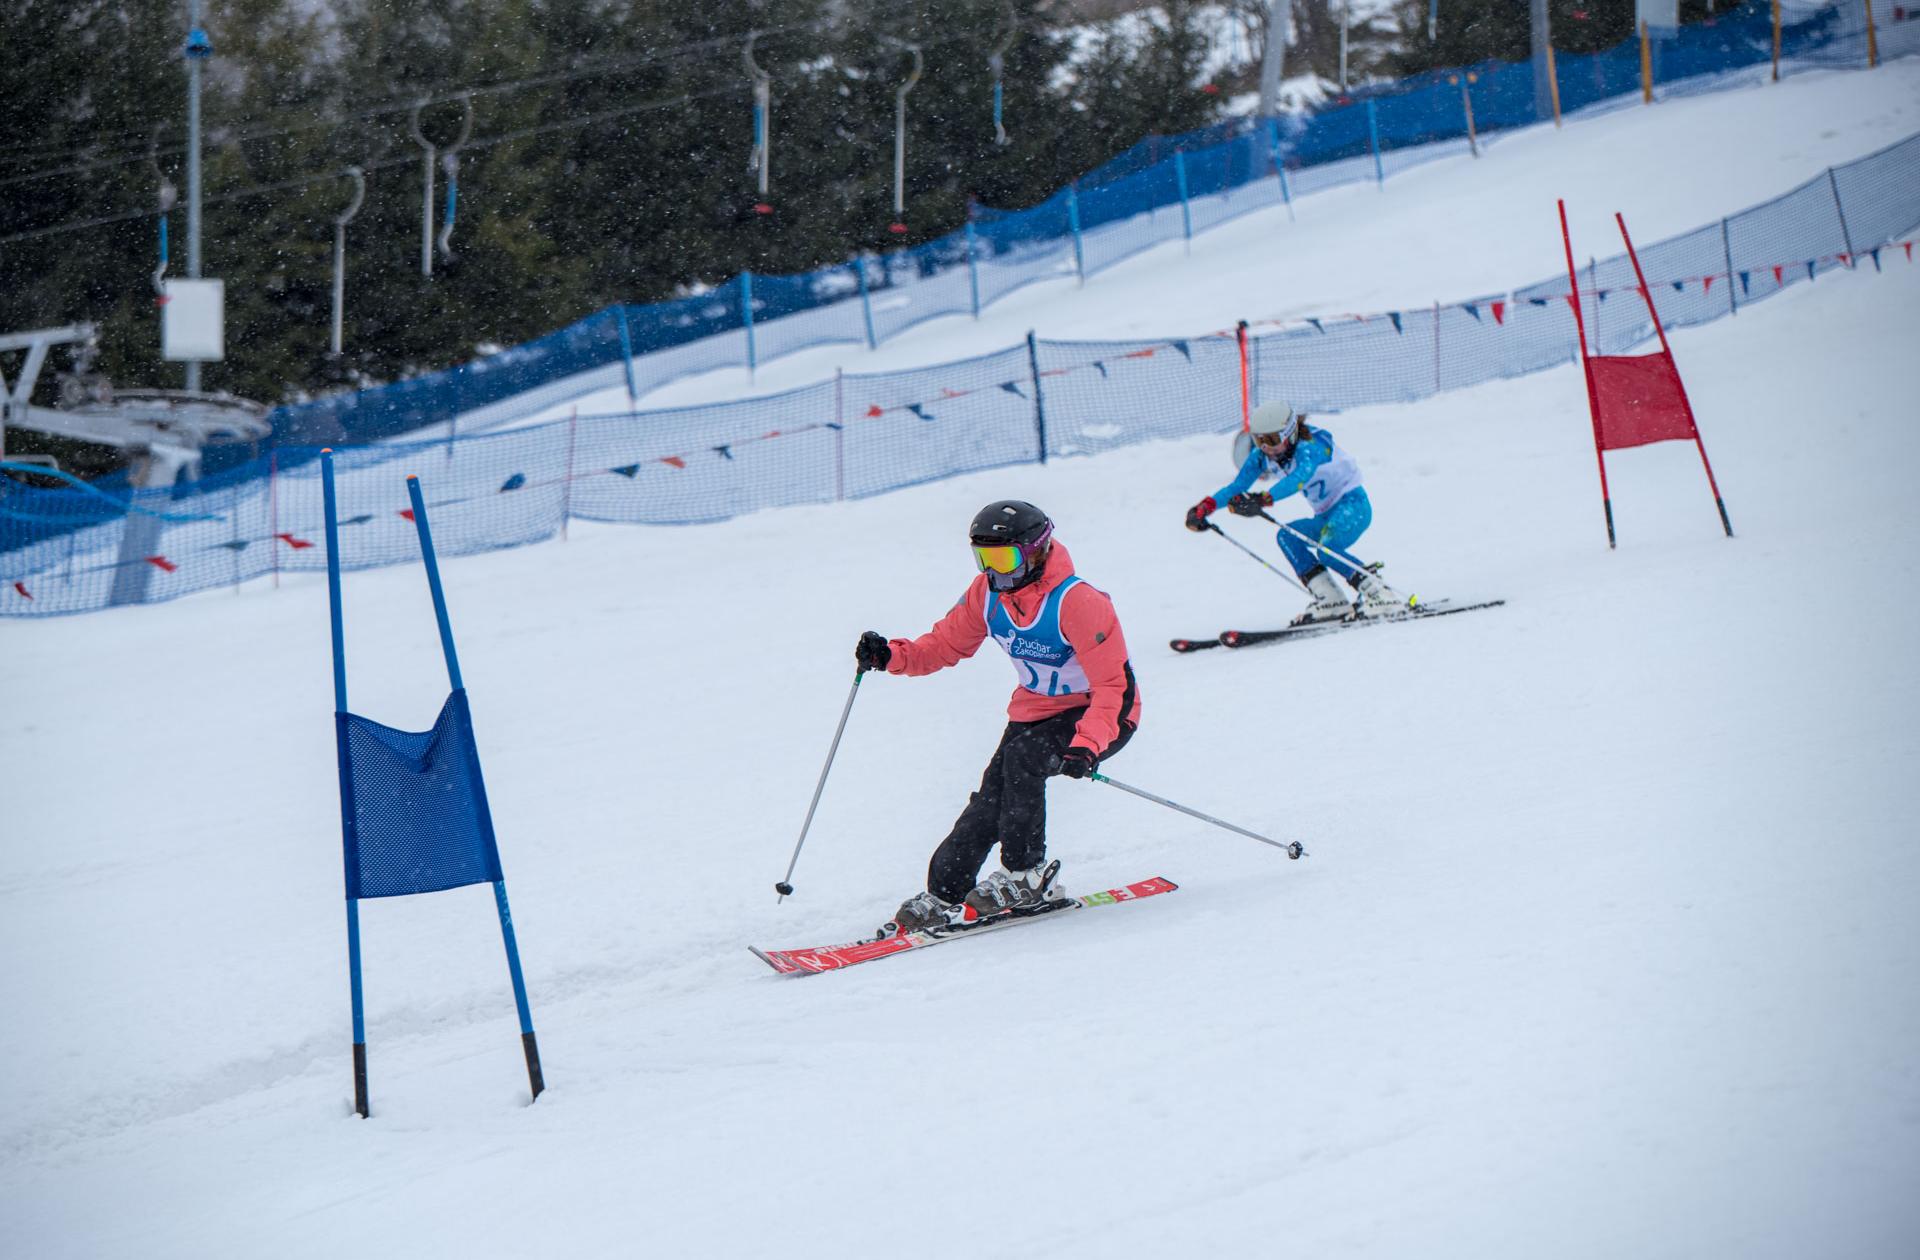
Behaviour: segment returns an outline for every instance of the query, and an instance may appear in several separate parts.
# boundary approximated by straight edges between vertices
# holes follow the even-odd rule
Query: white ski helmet
[[[1244,463],[1254,444],[1258,443],[1267,455],[1287,453],[1297,439],[1301,419],[1289,403],[1282,401],[1262,403],[1251,412],[1248,429],[1236,435],[1234,449],[1236,467]]]

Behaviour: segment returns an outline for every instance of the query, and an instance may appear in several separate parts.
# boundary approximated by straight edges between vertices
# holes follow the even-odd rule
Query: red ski
[[[764,950],[750,946],[753,953],[776,971],[785,974],[807,974],[835,970],[893,955],[1028,922],[1060,911],[1111,905],[1175,891],[1178,886],[1165,878],[1157,877],[1114,889],[1063,899],[1051,908],[1031,914],[990,919],[976,926],[949,930],[936,935],[922,932],[826,947],[785,950]]]

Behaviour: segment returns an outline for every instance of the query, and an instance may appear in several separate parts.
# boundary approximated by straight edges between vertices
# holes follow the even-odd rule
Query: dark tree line
[[[779,0],[329,0],[210,0],[202,7],[215,52],[204,77],[204,273],[227,283],[227,360],[205,366],[203,385],[265,400],[440,368],[550,331],[610,303],[664,300],[739,272],[792,273],[846,260],[853,251],[916,243],[959,228],[972,200],[1007,209],[1031,204],[1150,133],[1192,129],[1213,120],[1217,99],[1201,90],[1193,5],[1177,2],[1149,34],[1085,49],[1072,73],[1070,40],[1039,0],[1019,0],[1019,35],[1005,57],[1006,147],[994,144],[988,55],[1004,22],[1005,0]],[[0,45],[18,51],[0,89],[0,238],[84,219],[138,215],[73,232],[0,241],[0,331],[91,320],[103,328],[100,369],[123,383],[179,385],[180,366],[161,363],[153,285],[160,183],[182,190],[170,218],[171,276],[185,274],[183,4],[178,0],[18,0],[0,10]],[[422,159],[404,102],[473,87],[473,142],[461,153],[454,257],[421,276]],[[755,58],[773,75],[771,214],[755,213],[750,88],[740,46],[759,27]],[[344,362],[329,362],[333,219],[349,202],[348,164],[368,167],[366,202],[349,228]],[[926,73],[909,98],[906,235],[892,234],[894,95],[911,62],[894,40],[921,44]],[[459,133],[465,104],[441,98],[421,111],[421,131],[441,145]]]

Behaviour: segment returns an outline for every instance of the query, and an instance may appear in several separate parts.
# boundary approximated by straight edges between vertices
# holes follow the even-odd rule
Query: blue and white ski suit
[[[1331,432],[1303,424],[1293,452],[1284,464],[1276,463],[1254,445],[1233,481],[1214,494],[1213,500],[1224,507],[1233,496],[1249,492],[1258,478],[1271,472],[1280,478],[1268,491],[1276,503],[1299,492],[1305,496],[1314,516],[1288,523],[1335,554],[1317,552],[1283,528],[1276,541],[1297,574],[1303,577],[1323,564],[1345,579],[1351,576],[1360,563],[1345,551],[1371,524],[1371,508],[1356,461],[1336,444]]]

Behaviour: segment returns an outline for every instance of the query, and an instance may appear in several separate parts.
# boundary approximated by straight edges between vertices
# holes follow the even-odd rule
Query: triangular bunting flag
[[[1545,307],[1549,299],[1540,298],[1528,298],[1529,303],[1537,307]],[[1571,303],[1571,296],[1566,299]]]
[[[1090,364],[1095,370],[1099,372],[1103,379],[1111,379],[1106,364],[1102,361],[1094,361]]]
[[[640,464],[636,463],[627,465],[614,467],[609,470],[614,473],[632,479],[636,479]]]
[[[24,598],[32,601],[33,597],[28,591],[23,582],[16,580],[13,584],[13,588]]]
[[[1597,302],[1604,303],[1611,291],[1604,289],[1596,289]]]
[[[1402,333],[1403,331],[1401,316],[1399,312],[1388,312],[1388,317],[1397,333]]]
[[[414,519],[412,508],[401,509],[397,512],[402,518],[412,522]]]
[[[311,548],[314,544],[310,541],[298,538],[290,533],[282,533],[274,536],[285,542],[291,547],[296,550]]]
[[[342,526],[363,524],[373,520],[372,514],[362,514],[337,522]]]
[[[1774,265],[1772,269],[1776,282],[1776,286],[1780,286],[1784,284],[1783,275],[1784,267],[1781,265]]]
[[[1184,340],[1176,340],[1171,343],[1176,350],[1180,353],[1191,363],[1192,358],[1189,343]]]
[[[1326,331],[1321,320],[1313,317],[1307,317],[1307,321],[1315,330],[1324,335]]]
[[[1504,313],[1506,305],[1505,301],[1496,301],[1491,304],[1491,309],[1497,325],[1498,324],[1504,325]]]
[[[734,458],[729,444],[721,444],[709,448],[717,453],[725,460],[730,461]]]
[[[233,540],[217,544],[221,548],[230,550],[237,553],[245,550],[250,544],[250,540]]]
[[[1912,262],[1912,254],[1913,242],[1909,241],[1903,243],[1903,245],[1908,261]]]
[[[1482,320],[1477,305],[1473,303],[1462,303],[1462,308],[1479,323]]]
[[[145,561],[166,572],[171,573],[176,571],[178,566],[162,555],[147,556]]]
[[[1010,381],[1001,384],[1000,388],[1014,395],[1023,399],[1026,397],[1020,388],[1018,382]]]
[[[883,414],[884,409],[877,404],[873,404],[863,415],[870,418],[877,417]]]
[[[1703,278],[1703,294],[1710,294],[1712,283],[1716,277],[1710,275]]]
[[[1846,252],[1842,252],[1837,255],[1839,262],[1844,266],[1851,267],[1851,261],[1852,255]]]
[[[1875,247],[1869,252],[1875,267],[1876,273],[1881,271],[1880,257],[1881,247]]]
[[[1816,264],[1815,260],[1808,260],[1806,264],[1809,280],[1815,279]]]
[[[661,457],[661,462],[677,469],[686,469],[686,463],[683,457],[675,456]]]
[[[1676,292],[1680,292],[1684,291],[1684,280],[1676,280],[1671,282],[1673,288]]]
[[[1750,293],[1750,271],[1742,271],[1738,272],[1743,295]]]
[[[924,409],[924,405],[919,403],[908,404],[906,409],[923,421],[930,421],[934,418]]]
[[[840,423],[836,422],[826,422],[825,427],[836,432],[842,431],[844,426]]]
[[[525,475],[519,471],[509,477],[500,487],[500,492],[509,492],[523,487],[526,483]]]

